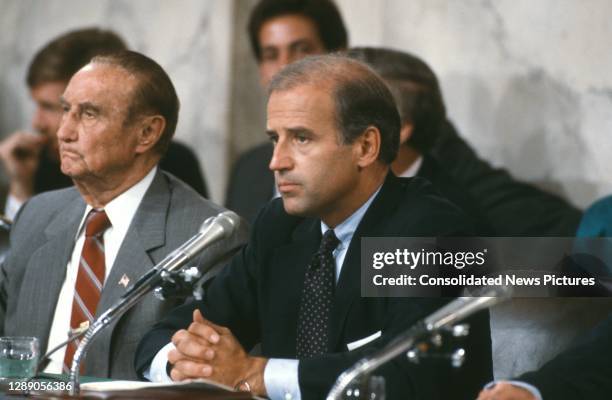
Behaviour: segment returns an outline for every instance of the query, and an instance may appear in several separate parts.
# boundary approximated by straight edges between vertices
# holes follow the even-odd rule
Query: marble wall
[[[612,159],[609,155],[612,149],[612,55],[609,49],[612,41],[612,25],[608,23],[612,10],[612,2],[605,0],[588,0],[580,2],[569,0],[466,0],[460,1],[438,0],[404,1],[338,0],[351,34],[351,45],[387,46],[415,53],[425,59],[439,75],[451,119],[457,124],[460,131],[482,155],[497,165],[505,166],[517,176],[549,188],[569,198],[577,205],[586,206],[596,198],[612,192]]]
[[[612,25],[608,24],[612,3],[606,0],[587,0],[580,2],[569,0],[457,0],[337,0],[349,28],[352,45],[382,45],[414,52],[429,62],[440,77],[450,116],[477,150],[496,165],[505,166],[517,176],[555,190],[582,207],[612,190],[610,146],[612,141],[612,54],[608,49],[612,39]],[[199,156],[215,200],[222,201],[229,163],[239,152],[263,139],[263,97],[258,86],[256,68],[247,42],[245,25],[253,0],[45,0],[0,0],[0,134],[4,135],[18,128],[27,127],[31,108],[23,82],[24,71],[31,56],[48,38],[75,27],[97,24],[117,30],[134,49],[147,53],[167,69],[177,88],[183,104],[177,137],[193,146]]]
[[[230,91],[232,22],[234,2],[222,0],[137,0],[84,0],[0,0],[0,134],[5,135],[15,129],[28,128],[32,105],[28,98],[24,82],[27,65],[35,52],[51,38],[71,29],[95,25],[113,29],[121,35],[132,49],[145,53],[161,64],[173,81],[181,101],[181,108],[177,134],[179,140],[190,145],[199,156],[214,199],[221,200],[227,167],[228,130]]]

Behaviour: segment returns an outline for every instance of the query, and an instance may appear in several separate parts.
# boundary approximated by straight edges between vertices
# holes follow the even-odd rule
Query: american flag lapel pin
[[[118,284],[124,286],[126,289],[128,285],[130,280],[128,276],[125,274],[123,274],[123,275],[119,281]]]

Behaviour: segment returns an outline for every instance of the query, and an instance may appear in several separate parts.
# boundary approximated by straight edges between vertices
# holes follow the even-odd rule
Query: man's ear
[[[146,152],[153,148],[160,139],[166,125],[165,119],[160,115],[156,115],[152,116],[147,116],[141,121],[139,129],[138,144],[136,150],[137,153],[141,154]]]
[[[357,161],[357,164],[361,169],[368,166],[377,161],[380,151],[381,143],[381,134],[378,128],[374,126],[369,126],[355,142],[354,145],[354,149]]]
[[[402,125],[400,132],[400,146],[405,144],[408,140],[409,141],[412,135],[414,127],[412,123],[408,122],[407,122]]]

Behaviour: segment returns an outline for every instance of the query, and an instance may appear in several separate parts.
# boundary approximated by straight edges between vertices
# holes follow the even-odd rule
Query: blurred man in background
[[[503,236],[573,236],[581,217],[581,212],[562,198],[516,180],[506,170],[493,168],[487,161],[480,159],[475,151],[459,134],[449,119],[445,119],[436,132],[437,140],[431,144],[429,154],[435,158],[443,171],[449,175],[470,196],[479,202],[480,213],[493,234]],[[261,83],[265,86],[272,76],[287,64],[307,55],[341,50],[347,47],[348,37],[341,16],[331,1],[319,0],[261,0],[253,10],[249,25],[249,35],[252,48],[258,63]],[[234,164],[230,177],[226,199],[227,206],[252,221],[261,207],[278,194],[271,171],[267,167],[272,154],[270,144],[264,143],[245,153]]]
[[[392,171],[399,177],[409,177],[418,176],[429,180],[439,192],[458,206],[476,222],[478,234],[483,236],[493,233],[477,201],[459,185],[431,154],[433,147],[436,143],[442,126],[446,123],[446,109],[437,77],[430,67],[422,60],[415,55],[385,48],[357,47],[349,50],[347,55],[367,64],[385,80],[397,104],[402,123],[400,134],[400,145],[397,156],[391,165]]]
[[[126,49],[124,41],[114,32],[95,28],[88,28],[69,32],[54,39],[37,52],[28,69],[26,81],[36,109],[32,119],[32,127],[37,133],[20,131],[10,135],[0,143],[0,159],[9,178],[9,186],[4,195],[0,195],[0,204],[6,216],[12,219],[23,203],[35,194],[72,185],[71,179],[60,172],[57,133],[60,124],[62,113],[60,97],[73,74],[90,61],[94,56],[107,54]],[[161,164],[162,168],[167,170],[185,181],[206,198],[207,190],[197,159],[191,150],[179,143],[173,142]]]

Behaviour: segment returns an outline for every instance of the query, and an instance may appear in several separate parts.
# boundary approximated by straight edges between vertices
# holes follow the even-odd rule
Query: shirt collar
[[[146,192],[150,186],[154,178],[157,171],[157,165],[143,178],[137,183],[125,191],[105,205],[104,209],[111,223],[112,230],[125,234]],[[86,217],[93,208],[89,203],[85,210],[77,236],[81,234]]]
[[[418,158],[403,172],[399,175],[399,177],[410,178],[416,176],[423,162],[423,158],[422,156],[418,156]]]
[[[374,199],[379,192],[382,186],[382,184],[368,199],[365,203],[350,216],[333,229],[336,236],[340,242],[339,246],[336,248],[346,248],[350,243],[354,233],[367,210]],[[321,231],[323,235],[329,228],[322,220],[321,223]]]

